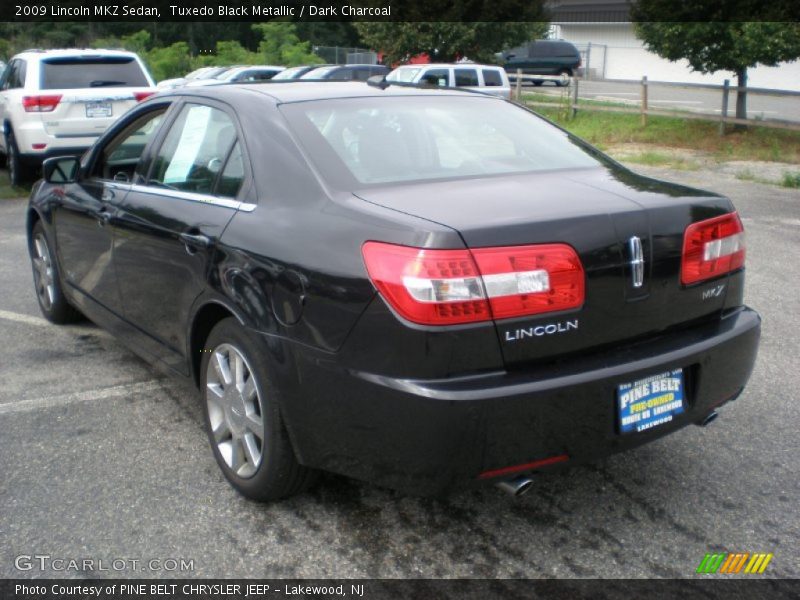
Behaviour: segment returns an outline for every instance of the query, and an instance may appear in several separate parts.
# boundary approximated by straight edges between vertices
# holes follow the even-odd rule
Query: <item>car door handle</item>
[[[187,252],[191,254],[197,251],[198,248],[206,248],[211,246],[212,242],[211,238],[205,235],[197,233],[190,233],[186,232],[179,235],[186,248]]]
[[[96,217],[98,226],[103,227],[109,223],[112,218],[112,214],[107,207],[103,207],[96,213]]]

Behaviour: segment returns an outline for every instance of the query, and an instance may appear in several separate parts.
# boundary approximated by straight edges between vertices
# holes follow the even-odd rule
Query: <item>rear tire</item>
[[[225,477],[236,490],[247,498],[259,501],[272,501],[298,494],[308,488],[316,478],[317,472],[300,465],[297,461],[282,419],[277,392],[272,386],[264,355],[253,335],[232,318],[226,318],[213,328],[202,351],[200,383],[207,432],[214,456]]]
[[[562,69],[558,74],[561,79],[555,82],[556,86],[561,87],[565,87],[570,85],[570,79],[572,76],[572,72],[567,69]]]
[[[32,179],[32,169],[23,164],[13,131],[9,131],[6,135],[6,140],[7,156],[6,161],[9,180],[12,187],[22,187]]]
[[[42,222],[38,221],[34,226],[31,234],[30,253],[33,272],[34,286],[40,309],[44,317],[55,324],[67,324],[82,320],[82,314],[69,303],[64,294],[57,262],[51,249],[52,247],[48,240]]]

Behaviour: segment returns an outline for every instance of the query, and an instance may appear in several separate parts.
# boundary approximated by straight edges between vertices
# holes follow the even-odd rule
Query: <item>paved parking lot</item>
[[[0,577],[55,575],[54,571],[16,570],[17,555],[143,561],[118,573],[61,573],[74,576],[127,574],[238,577],[692,577],[706,551],[774,552],[767,576],[800,578],[800,475],[798,335],[800,328],[800,192],[718,177],[699,172],[660,172],[666,177],[730,194],[744,218],[748,239],[748,302],[764,316],[763,340],[756,370],[747,391],[709,428],[690,427],[646,447],[593,464],[538,478],[531,493],[513,500],[491,487],[464,492],[446,499],[418,499],[331,475],[310,492],[279,504],[259,505],[242,499],[227,485],[213,460],[202,426],[201,410],[191,390],[160,376],[93,324],[57,328],[41,320],[33,291],[23,231],[25,200],[0,201],[0,571]],[[142,571],[144,561],[182,558],[193,561],[191,572]]]

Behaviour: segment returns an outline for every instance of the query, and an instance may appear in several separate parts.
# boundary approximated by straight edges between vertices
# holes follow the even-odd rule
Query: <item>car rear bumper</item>
[[[299,353],[297,367],[303,385],[287,392],[284,407],[291,437],[302,463],[413,493],[435,494],[468,482],[509,477],[509,468],[540,461],[564,466],[589,461],[647,443],[692,423],[701,423],[714,409],[738,396],[748,380],[756,358],[760,332],[760,316],[754,311],[742,307],[716,322],[659,336],[630,346],[613,348],[521,372],[497,372],[484,375],[436,380],[397,379],[337,368],[336,363]],[[670,422],[643,433],[619,434],[616,413],[616,386],[676,368],[684,368],[686,379],[687,409]]]

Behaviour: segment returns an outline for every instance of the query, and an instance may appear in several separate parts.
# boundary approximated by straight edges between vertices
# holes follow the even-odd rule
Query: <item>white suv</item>
[[[459,63],[455,64],[414,64],[399,66],[386,76],[386,81],[404,83],[464,88],[502,97],[507,99],[511,98],[511,89],[508,77],[504,69],[496,65],[486,65],[470,63]]]
[[[139,57],[135,53],[121,51],[68,49],[64,50],[30,50],[16,55],[9,62],[0,78],[0,120],[2,127],[0,138],[0,151],[7,156],[9,177],[13,185],[19,185],[30,179],[46,157],[62,155],[80,155],[118,118],[134,105],[156,91],[153,80]]]

